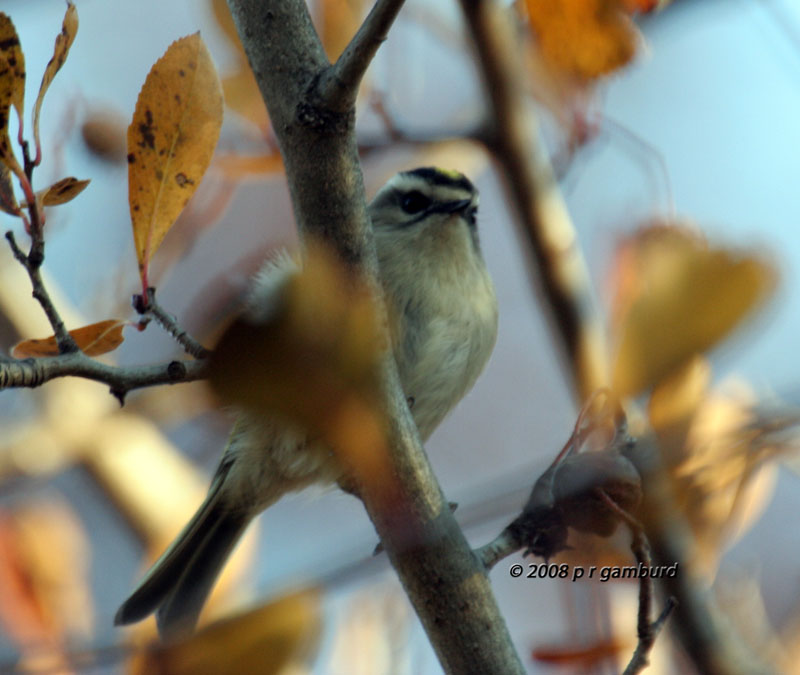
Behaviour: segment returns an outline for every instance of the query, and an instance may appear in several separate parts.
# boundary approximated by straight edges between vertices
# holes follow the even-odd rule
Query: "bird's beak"
[[[465,199],[449,202],[445,202],[436,206],[432,210],[436,212],[447,213],[454,213],[463,211],[472,205],[472,199]]]

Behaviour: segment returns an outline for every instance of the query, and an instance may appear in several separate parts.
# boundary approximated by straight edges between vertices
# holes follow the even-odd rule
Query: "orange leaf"
[[[15,108],[20,122],[20,139],[22,135],[22,127],[25,85],[25,59],[16,30],[10,18],[4,13],[0,13],[0,52],[11,71],[11,102]]]
[[[127,322],[122,320],[107,320],[76,329],[69,332],[80,349],[88,356],[98,356],[113,351],[124,341],[122,331]],[[55,336],[42,339],[30,339],[19,343],[12,348],[12,356],[19,358],[58,356],[59,352]]]
[[[545,63],[554,71],[579,81],[592,80],[607,74],[627,64],[634,55],[638,34],[632,22],[623,10],[622,0],[525,0],[530,25]]]
[[[215,167],[221,171],[230,179],[239,180],[244,178],[272,174],[283,170],[283,164],[281,154],[277,152],[269,155],[245,156],[231,154],[220,156],[215,162]]]
[[[769,262],[752,254],[711,247],[697,234],[685,227],[666,224],[656,224],[642,229],[629,238],[619,249],[614,267],[617,277],[616,297],[612,313],[612,329],[616,351],[612,380],[614,389],[621,396],[634,395],[658,382],[696,355],[710,349],[736,327],[746,315],[765,299],[775,285],[776,275]]]
[[[41,155],[39,128],[39,123],[41,108],[45,94],[56,75],[66,60],[68,53],[77,33],[78,27],[78,19],[77,10],[70,0],[66,0],[68,5],[62,24],[62,28],[55,41],[53,56],[48,63],[45,70],[34,107],[33,116],[34,139],[37,151],[37,164]]]
[[[80,180],[73,177],[68,177],[58,181],[47,188],[36,194],[43,206],[53,206],[63,204],[72,200],[86,188],[91,180]]]
[[[198,33],[174,42],[152,68],[140,92],[132,122],[128,129],[129,199],[134,238],[140,272],[145,283],[150,259],[198,186],[210,162],[221,128],[223,113],[221,86],[209,53]]]

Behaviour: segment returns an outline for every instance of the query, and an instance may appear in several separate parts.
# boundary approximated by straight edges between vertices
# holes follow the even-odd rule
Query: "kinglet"
[[[395,175],[377,194],[368,208],[375,236],[382,286],[390,320],[391,343],[401,382],[422,440],[427,439],[446,415],[472,387],[494,348],[497,328],[497,305],[494,289],[480,251],[476,227],[478,194],[472,183],[460,173],[433,168],[420,168]],[[343,471],[334,456],[318,443],[307,443],[305,433],[245,412],[236,422],[206,498],[195,515],[116,614],[115,625],[137,622],[155,611],[161,636],[170,636],[193,629],[203,605],[225,561],[250,521],[284,494],[317,483],[335,482]],[[288,256],[278,257],[263,268],[254,282],[249,313],[256,318],[273,302],[296,267]]]

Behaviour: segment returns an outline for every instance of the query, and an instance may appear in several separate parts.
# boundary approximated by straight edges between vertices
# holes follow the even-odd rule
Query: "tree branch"
[[[85,355],[81,350],[52,357],[22,359],[0,359],[0,390],[17,387],[37,387],[52,379],[68,376],[77,376],[107,384],[112,392],[122,403],[127,393],[132,390],[155,385],[180,383],[202,379],[205,375],[205,363],[198,361],[172,361],[165,364],[131,367],[121,367],[104,364]]]
[[[326,106],[326,93],[317,86],[326,80],[330,67],[312,24],[304,0],[228,0],[237,29],[269,112],[283,158],[297,223],[303,236],[323,239],[345,263],[361,272],[369,280],[379,311],[383,312],[373,237],[367,211],[354,128],[355,109]],[[387,349],[380,369],[387,418],[391,420],[388,438],[392,473],[404,495],[401,510],[386,509],[383,501],[372,497],[369,489],[358,490],[388,554],[446,672],[524,673],[491,590],[487,577],[454,520],[420,444],[418,434],[400,386],[393,357]],[[365,29],[365,44],[373,44],[352,52],[359,65],[347,66],[338,101],[355,100],[359,73],[363,69],[400,3],[381,3],[373,13],[376,37],[367,39],[372,31]]]
[[[403,4],[404,0],[377,0],[363,23],[335,64],[322,75],[318,87],[321,97],[332,109],[344,111],[354,106],[360,82],[379,47],[386,39],[390,28]]]
[[[494,124],[487,142],[500,164],[507,186],[535,258],[540,277],[535,284],[542,290],[552,313],[559,338],[556,343],[566,348],[568,365],[580,400],[584,400],[594,390],[607,385],[607,359],[602,325],[595,308],[590,281],[575,232],[548,159],[537,137],[536,119],[522,86],[526,76],[520,65],[519,51],[521,47],[511,24],[510,11],[505,5],[488,0],[461,0],[461,6],[474,41]]]

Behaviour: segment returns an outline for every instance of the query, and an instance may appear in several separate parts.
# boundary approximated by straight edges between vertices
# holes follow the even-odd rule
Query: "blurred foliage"
[[[320,617],[319,598],[316,592],[310,590],[285,597],[277,601],[216,623],[183,640],[164,644],[153,644],[143,649],[130,660],[128,671],[131,675],[194,675],[201,672],[208,675],[219,675],[233,673],[266,675],[284,672],[288,665],[300,659],[307,659],[315,649],[320,629]]]

